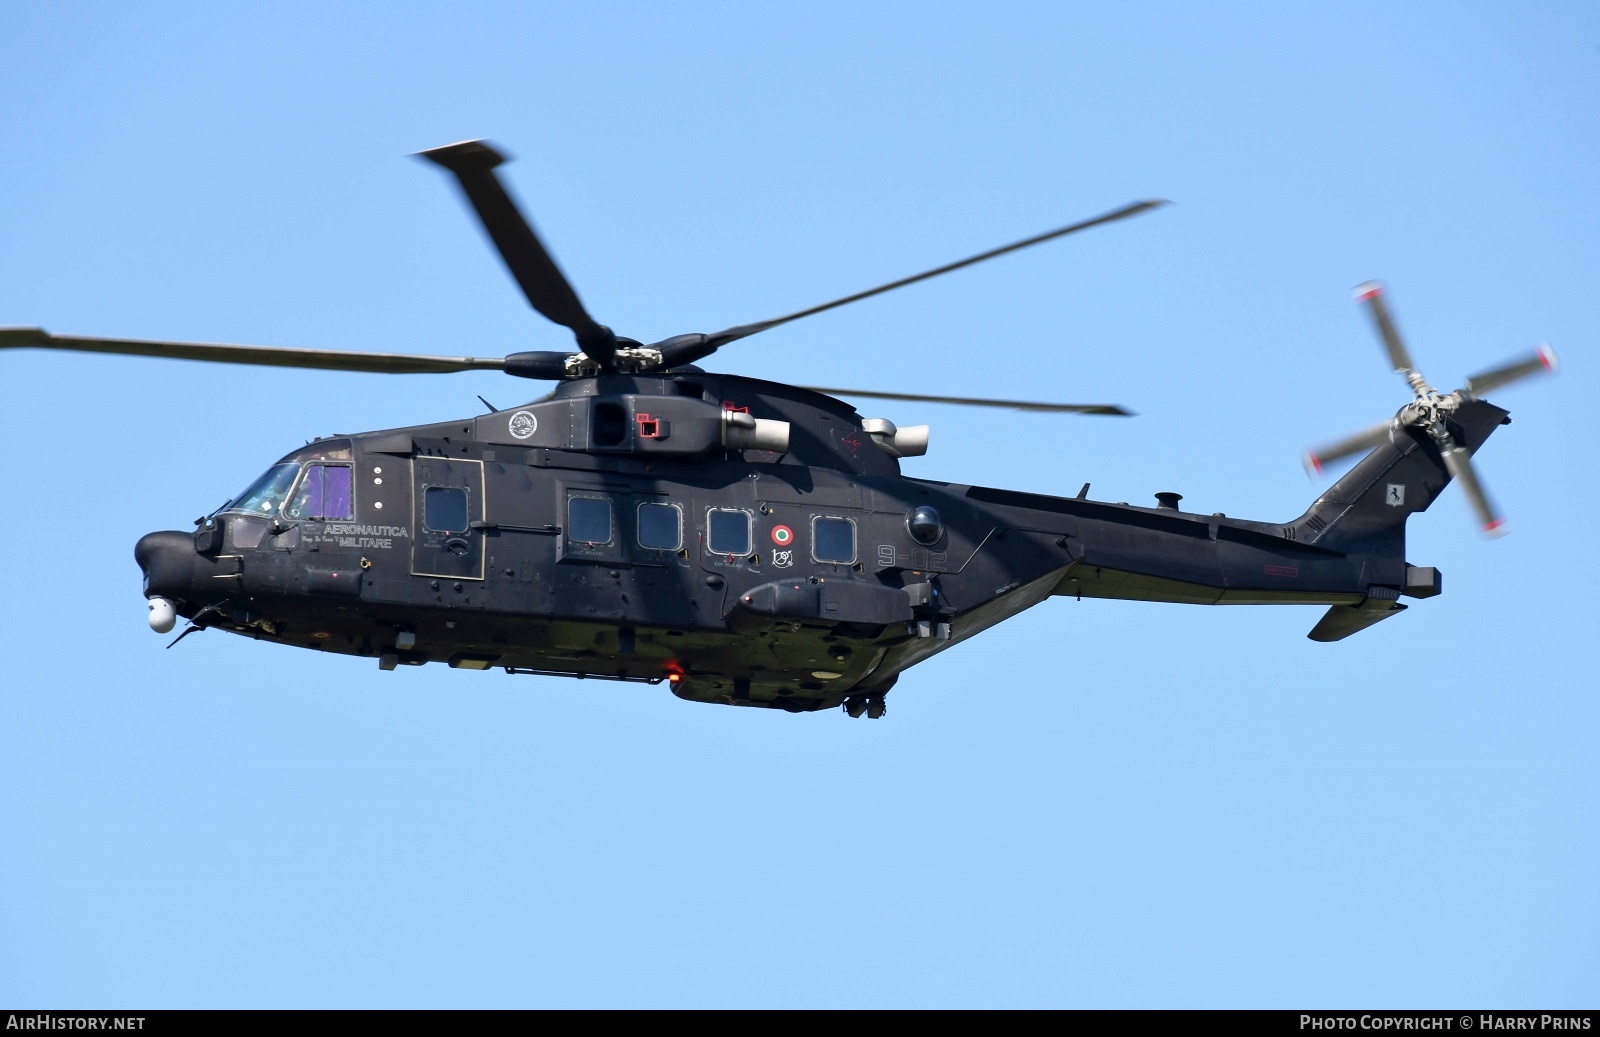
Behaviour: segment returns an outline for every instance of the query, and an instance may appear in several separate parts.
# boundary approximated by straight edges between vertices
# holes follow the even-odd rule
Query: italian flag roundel
[[[792,529],[785,525],[776,525],[772,530],[771,537],[774,543],[781,547],[787,547],[792,543],[794,536]]]

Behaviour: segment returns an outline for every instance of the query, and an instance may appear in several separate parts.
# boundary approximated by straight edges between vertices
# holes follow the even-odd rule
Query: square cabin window
[[[681,545],[681,511],[677,505],[649,502],[640,504],[638,508],[638,541],[640,546],[649,549],[676,551]]]
[[[707,530],[707,548],[711,553],[734,556],[743,556],[751,553],[751,519],[748,513],[736,510],[715,509],[708,511]]]
[[[466,489],[455,487],[434,487],[425,488],[424,499],[424,525],[431,531],[445,533],[466,531],[468,523],[468,497]]]
[[[818,517],[812,520],[812,555],[816,561],[848,564],[854,562],[856,557],[855,524],[851,519]]]
[[[610,544],[612,538],[612,515],[610,501],[604,499],[584,497],[569,498],[567,535],[570,542],[598,545]]]

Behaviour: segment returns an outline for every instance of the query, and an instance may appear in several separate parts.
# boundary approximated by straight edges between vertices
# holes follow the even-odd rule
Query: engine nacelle
[[[724,445],[733,449],[752,449],[783,453],[789,452],[790,423],[782,420],[753,418],[747,413],[737,411],[723,410],[722,440]]]
[[[930,435],[930,425],[921,425],[898,428],[888,419],[870,418],[862,420],[862,429],[879,448],[894,457],[922,456],[927,452]]]

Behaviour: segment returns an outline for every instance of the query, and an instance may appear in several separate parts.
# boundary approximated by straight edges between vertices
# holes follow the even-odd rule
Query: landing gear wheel
[[[859,696],[850,696],[843,703],[843,708],[848,715],[853,718],[859,718],[868,708],[868,701],[865,697]]]
[[[886,704],[883,695],[872,695],[867,698],[866,703],[866,714],[869,719],[879,719],[886,713]]]

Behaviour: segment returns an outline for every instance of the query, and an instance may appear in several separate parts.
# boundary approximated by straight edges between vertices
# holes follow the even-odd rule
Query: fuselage
[[[1055,594],[1200,603],[1360,603],[1375,585],[1404,586],[1403,556],[1382,560],[1321,546],[1315,508],[1296,526],[908,479],[848,405],[818,393],[749,379],[691,373],[671,376],[615,376],[564,385],[543,401],[460,421],[319,440],[292,453],[193,533],[152,533],[137,549],[149,596],[164,598],[195,623],[316,651],[370,657],[386,668],[440,661],[453,667],[670,682],[681,698],[807,711],[886,691],[904,669]],[[745,414],[787,426],[786,451],[727,445],[726,414]]]

